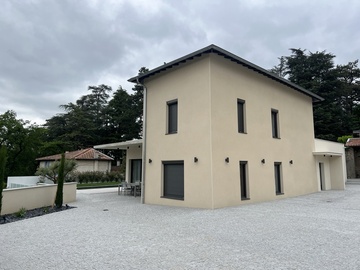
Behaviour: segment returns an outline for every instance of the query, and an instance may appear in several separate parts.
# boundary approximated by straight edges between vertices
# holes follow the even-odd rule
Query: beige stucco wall
[[[221,57],[212,55],[211,76],[212,126],[213,177],[214,185],[214,207],[222,207],[252,202],[256,202],[300,195],[317,191],[315,162],[312,153],[314,145],[312,105],[311,98],[244,67],[240,66]],[[250,201],[240,201],[239,160],[248,161]],[[237,133],[237,99],[245,100],[246,126],[246,134]],[[282,162],[282,175],[284,195],[275,195],[274,162]],[[280,139],[272,139],[271,109],[278,109]],[[227,165],[224,161],[225,157],[229,157],[230,161]],[[265,158],[265,164],[260,163]],[[294,164],[289,164],[292,159]]]
[[[178,206],[189,206],[207,208],[212,208],[211,162],[210,111],[210,97],[209,58],[201,58],[191,63],[160,76],[146,83],[148,94],[148,103],[146,115],[147,124],[146,137],[146,148],[145,203],[162,204]],[[162,184],[162,161],[171,161],[173,160],[184,160],[184,201],[161,198],[163,189]],[[178,98],[178,133],[166,135],[167,123],[167,102]],[[199,158],[198,162],[194,163],[194,157]],[[148,163],[148,159],[152,159],[152,163]]]
[[[30,187],[21,188],[7,189],[3,190],[2,212],[0,213],[3,215],[17,212],[21,208],[23,207],[27,210],[29,210],[42,207],[51,206],[54,204],[57,187],[54,183],[49,185],[42,185]],[[63,203],[70,203],[76,201],[76,191],[77,183],[65,183],[63,191]]]
[[[91,171],[95,171],[106,172],[111,170],[111,161],[104,161],[96,160],[92,161],[84,160],[77,160],[76,162],[78,166],[77,166],[76,170],[80,172]]]
[[[148,93],[147,114],[146,147],[145,203],[161,204],[207,208],[215,208],[289,197],[318,191],[316,176],[315,159],[312,153],[314,146],[311,98],[248,69],[233,63],[219,56],[212,55],[199,58],[182,66],[145,81]],[[184,160],[184,201],[161,198],[162,192],[162,161]],[[178,99],[178,134],[166,135],[167,101]],[[240,201],[239,160],[248,161],[250,201]],[[246,103],[246,126],[247,134],[239,134],[237,130],[237,99],[243,99]],[[275,196],[274,162],[282,162],[282,170],[284,195]],[[271,108],[279,111],[280,139],[273,139],[271,131]],[[198,163],[193,162],[194,157],[199,159]],[[226,157],[230,159],[229,163],[224,162]],[[266,160],[265,164],[261,163],[262,158]],[[152,159],[152,163],[148,163],[148,158]],[[288,163],[293,159],[293,164]]]

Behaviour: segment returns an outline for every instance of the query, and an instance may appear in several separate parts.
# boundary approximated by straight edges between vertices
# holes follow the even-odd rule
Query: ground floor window
[[[245,200],[249,199],[248,174],[248,170],[247,161],[240,161],[240,184],[241,200]]]
[[[163,161],[163,197],[167,198],[184,200],[184,162],[182,161]]]
[[[131,173],[131,183],[139,182],[141,181],[142,167],[142,160],[140,159],[132,159],[131,162],[131,169],[130,167]]]
[[[320,162],[319,165],[320,182],[320,188],[322,191],[325,190],[324,177],[324,163]]]
[[[274,165],[275,183],[275,187],[276,195],[280,195],[283,194],[282,178],[281,171],[281,162],[275,162]]]

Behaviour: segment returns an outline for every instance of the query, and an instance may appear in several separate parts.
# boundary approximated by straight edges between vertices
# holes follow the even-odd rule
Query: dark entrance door
[[[184,162],[182,161],[173,161],[171,162],[165,162],[163,163],[164,173],[164,197],[178,199],[184,199]]]
[[[130,179],[131,183],[133,183],[141,181],[142,167],[142,160],[140,159],[132,159],[131,162],[131,175]]]

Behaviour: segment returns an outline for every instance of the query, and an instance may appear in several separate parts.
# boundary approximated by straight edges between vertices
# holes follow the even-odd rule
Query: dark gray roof
[[[211,45],[199,50],[168,63],[153,69],[145,73],[138,76],[133,77],[128,80],[130,82],[136,83],[138,82],[143,83],[144,80],[150,77],[158,74],[164,71],[172,68],[192,60],[205,54],[210,54],[212,53],[217,54],[231,61],[248,68],[265,76],[278,82],[283,84],[312,98],[313,102],[317,102],[325,100],[323,98],[279,76],[250,62],[231,53],[215,45]]]

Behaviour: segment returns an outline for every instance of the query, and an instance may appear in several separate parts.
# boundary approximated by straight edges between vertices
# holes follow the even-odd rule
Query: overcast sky
[[[72,102],[88,92],[86,88],[90,85],[108,84],[115,90],[121,85],[131,93],[132,85],[126,80],[136,75],[140,67],[144,66],[151,69],[209,45],[214,44],[266,69],[278,64],[278,57],[289,54],[289,48],[302,48],[313,52],[325,50],[336,55],[336,64],[345,64],[360,58],[360,0],[322,0],[179,0],[49,0],[0,0],[0,115],[8,110],[14,110],[20,118],[41,124],[47,119],[62,111],[58,106]]]

